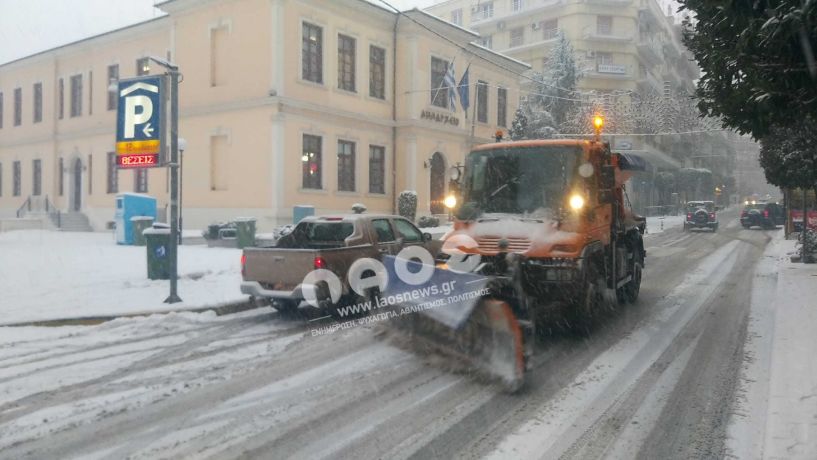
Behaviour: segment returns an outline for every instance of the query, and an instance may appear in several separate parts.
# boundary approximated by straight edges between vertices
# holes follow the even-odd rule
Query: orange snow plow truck
[[[508,390],[515,391],[522,387],[530,362],[537,329],[563,326],[584,332],[603,310],[638,299],[646,253],[642,238],[646,221],[631,211],[623,185],[634,171],[646,169],[645,161],[633,155],[612,153],[608,144],[595,140],[530,140],[479,145],[468,154],[464,167],[451,168],[453,194],[445,199],[455,217],[453,230],[445,235],[436,271],[457,270],[475,278],[459,284],[475,283],[483,288],[477,298],[452,303],[412,315],[398,322],[398,328],[409,331],[411,337],[467,361],[470,366],[502,382]]]

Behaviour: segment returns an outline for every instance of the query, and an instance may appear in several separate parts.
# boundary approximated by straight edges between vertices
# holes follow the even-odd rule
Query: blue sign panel
[[[130,79],[120,80],[118,86],[118,102],[116,144],[117,164],[120,168],[141,168],[161,166],[159,161],[164,147],[164,77],[158,76],[144,76]]]

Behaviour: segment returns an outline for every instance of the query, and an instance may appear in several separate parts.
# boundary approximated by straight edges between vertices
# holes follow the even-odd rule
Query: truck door
[[[372,240],[375,246],[382,255],[395,255],[400,251],[400,247],[389,219],[374,219],[371,221],[372,229]]]

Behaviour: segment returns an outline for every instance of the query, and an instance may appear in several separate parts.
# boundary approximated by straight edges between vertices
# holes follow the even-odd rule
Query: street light
[[[171,193],[170,202],[171,206],[170,239],[169,255],[170,261],[170,294],[164,303],[176,303],[182,300],[177,294],[178,274],[179,203],[179,149],[178,126],[178,89],[180,74],[178,66],[164,59],[152,56],[148,58],[166,69],[166,74],[170,76],[171,92],[170,136],[171,146],[171,156],[169,165],[171,178]]]
[[[184,138],[178,138],[179,160],[179,233],[178,237],[179,245],[183,245],[183,199],[182,201],[183,193],[183,155],[188,143]]]

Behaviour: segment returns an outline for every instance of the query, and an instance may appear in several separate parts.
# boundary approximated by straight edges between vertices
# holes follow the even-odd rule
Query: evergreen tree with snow
[[[512,140],[521,140],[527,138],[527,129],[528,121],[522,106],[516,110],[514,118],[512,122],[511,127],[509,134]]]
[[[545,109],[549,112],[557,126],[564,123],[575,106],[576,93],[575,92],[580,75],[576,62],[572,45],[560,29],[557,36],[556,42],[551,51],[548,62],[548,66],[543,77],[543,82],[538,92],[549,97],[540,96]]]

